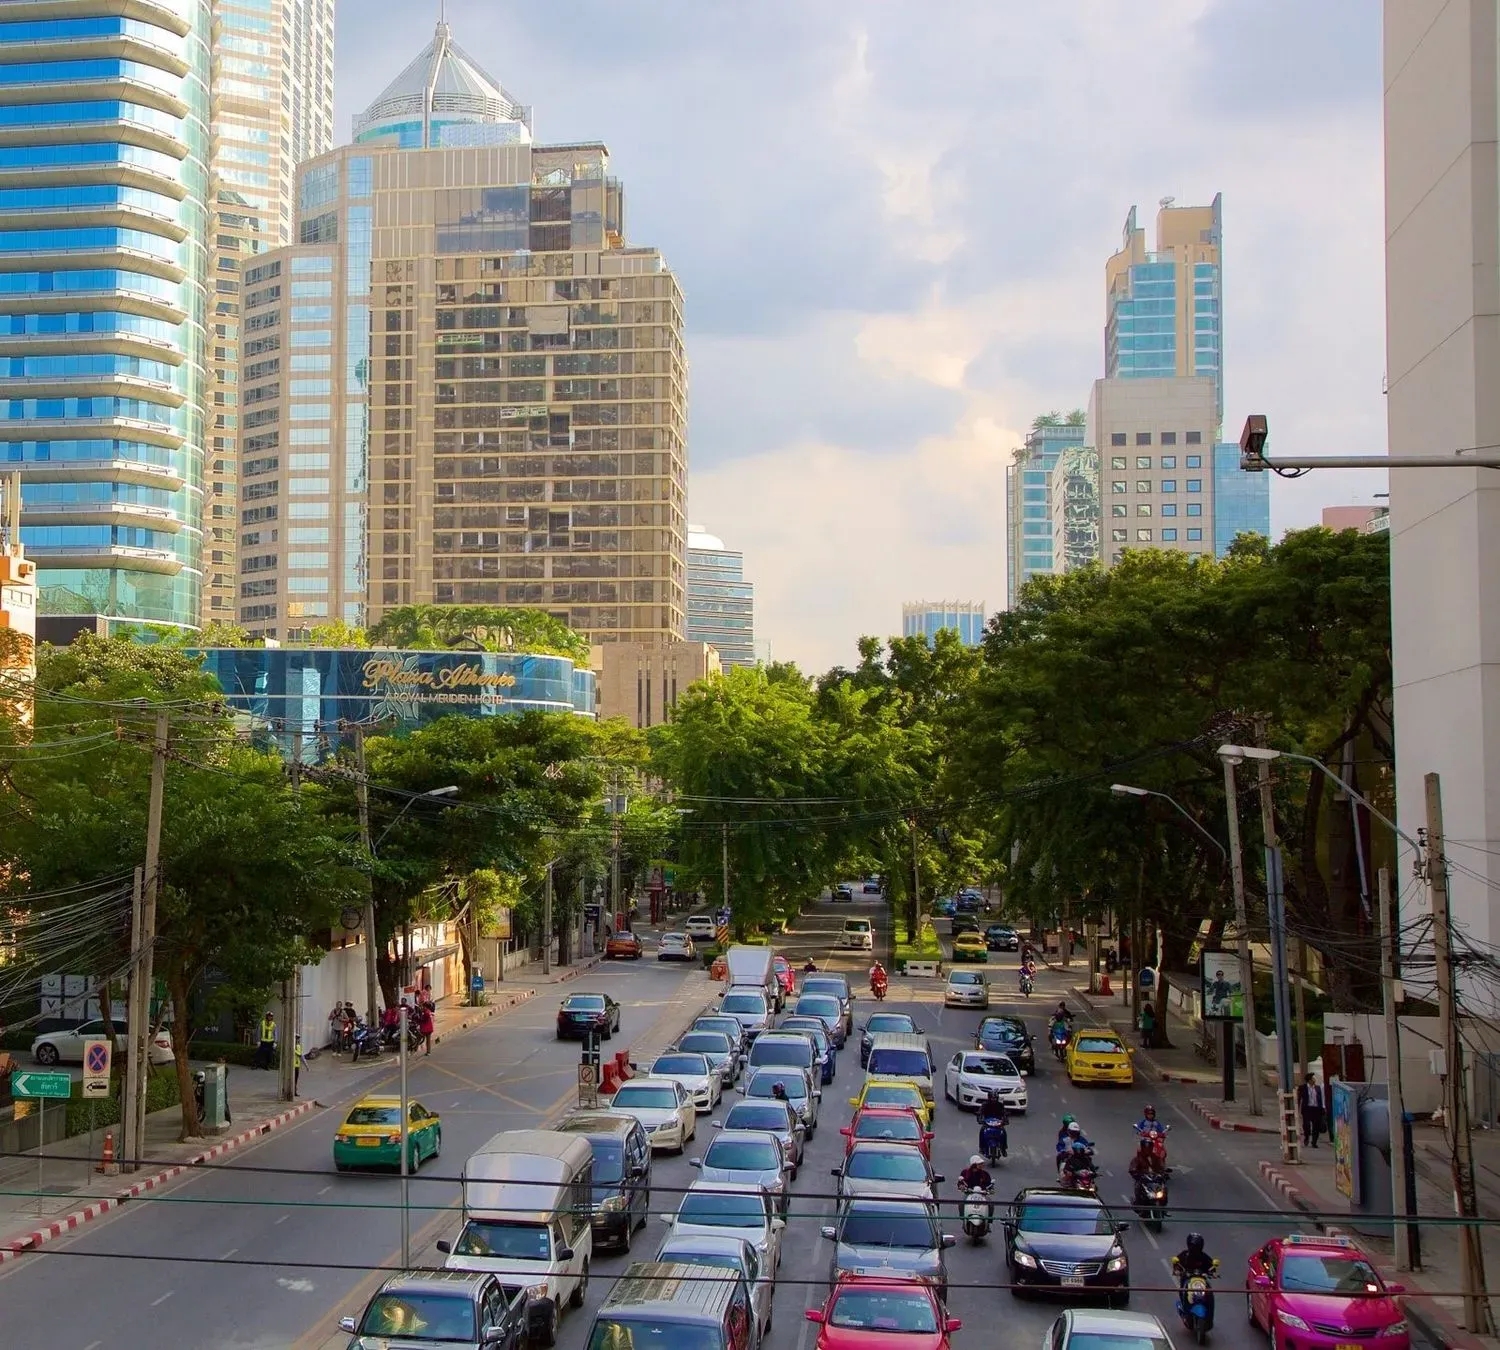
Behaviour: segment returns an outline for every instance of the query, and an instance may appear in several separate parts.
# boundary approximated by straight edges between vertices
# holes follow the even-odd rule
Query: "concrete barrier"
[[[939,977],[942,972],[942,963],[930,961],[908,961],[903,964],[902,973],[909,977]]]

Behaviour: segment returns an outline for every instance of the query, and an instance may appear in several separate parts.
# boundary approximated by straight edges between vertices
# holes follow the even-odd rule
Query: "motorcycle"
[[[1008,1136],[1005,1124],[996,1117],[988,1116],[981,1121],[979,1140],[979,1151],[992,1166],[1008,1154]]]
[[[888,982],[886,978],[880,977],[876,977],[871,980],[871,992],[874,998],[878,1001],[883,1001],[886,997],[888,986]]]
[[[399,1051],[400,1035],[399,1022],[381,1028],[380,1037],[380,1046],[382,1050]],[[422,1038],[414,1023],[408,1020],[407,1047],[409,1053],[415,1053],[421,1048]]]
[[[1092,1167],[1074,1169],[1065,1169],[1062,1174],[1062,1188],[1097,1197],[1097,1176]]]
[[[1135,1126],[1138,1137],[1149,1141],[1151,1154],[1156,1171],[1165,1172],[1167,1168],[1166,1135],[1171,1126],[1144,1122]]]
[[[1146,1225],[1157,1232],[1161,1231],[1165,1217],[1168,1192],[1166,1171],[1141,1174],[1135,1181],[1134,1207],[1138,1215]]]
[[[962,1228],[972,1244],[977,1245],[985,1240],[991,1228],[991,1217],[990,1190],[975,1186],[965,1190],[961,1208]]]
[[[353,1062],[357,1062],[362,1057],[378,1057],[382,1048],[382,1038],[380,1029],[367,1026],[361,1021],[355,1027],[351,1038]]]
[[[1213,1260],[1210,1274],[1196,1274],[1184,1276],[1179,1261],[1173,1257],[1172,1271],[1180,1277],[1180,1286],[1175,1308],[1185,1328],[1195,1339],[1199,1345],[1205,1344],[1214,1324],[1215,1302],[1210,1280],[1219,1273],[1219,1261]]]
[[[1025,971],[1021,972],[1019,984],[1020,991],[1023,995],[1029,997],[1033,991],[1033,981],[1029,972]]]
[[[1065,1061],[1070,1038],[1070,1031],[1065,1025],[1055,1024],[1049,1033],[1049,1040],[1055,1056],[1059,1062]]]

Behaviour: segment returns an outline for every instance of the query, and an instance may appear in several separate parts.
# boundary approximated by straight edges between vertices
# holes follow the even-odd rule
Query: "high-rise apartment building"
[[[978,646],[983,640],[986,621],[986,610],[983,602],[945,601],[934,602],[922,601],[904,603],[902,609],[902,637],[921,637],[930,644],[938,632],[945,629],[957,633],[963,645]]]
[[[243,275],[264,251],[288,244],[293,236],[295,165],[330,148],[333,142],[333,0],[214,0],[211,182],[213,197],[211,419],[205,478],[205,579],[202,621],[237,622],[238,466],[240,432],[239,369]]]
[[[1107,318],[1105,333],[1105,377],[1111,379],[1207,378],[1214,385],[1214,441],[1223,416],[1221,275],[1222,195],[1216,195],[1209,207],[1178,207],[1171,198],[1162,199],[1156,222],[1156,248],[1149,251],[1133,205],[1126,218],[1121,248],[1106,263]]]
[[[689,640],[707,643],[717,649],[723,667],[756,665],[754,630],[754,587],[744,578],[743,553],[726,548],[722,540],[695,525],[690,525],[687,543],[686,633]]]
[[[42,612],[195,625],[201,605],[209,243],[210,0],[29,0],[0,9],[0,455],[23,475],[21,537],[37,572]]]
[[[1014,608],[1020,587],[1033,576],[1051,574],[1054,569],[1051,475],[1064,449],[1083,445],[1086,428],[1081,415],[1071,420],[1039,419],[1006,469],[1007,549],[1007,608]]]
[[[397,604],[537,605],[598,642],[681,638],[685,625],[686,370],[680,289],[657,251],[624,242],[623,192],[602,143],[536,144],[526,110],[462,51],[442,23],[433,42],[355,122],[356,141],[298,168],[296,242],[262,257],[245,279],[239,618],[252,631],[285,637],[331,617],[363,625]]]

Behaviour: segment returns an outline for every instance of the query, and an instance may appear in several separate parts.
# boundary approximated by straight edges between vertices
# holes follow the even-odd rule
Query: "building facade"
[[[1106,263],[1107,319],[1105,333],[1105,377],[1111,379],[1206,378],[1213,382],[1215,399],[1214,440],[1223,417],[1222,356],[1222,195],[1217,195],[1207,207],[1178,207],[1170,197],[1162,200],[1156,219],[1156,249],[1147,250],[1145,231],[1138,224],[1134,205],[1126,217],[1121,248]]]
[[[657,250],[625,245],[622,192],[602,143],[536,145],[525,110],[463,53],[442,24],[433,43],[356,121],[356,143],[312,160],[298,171],[297,242],[262,257],[246,281],[238,618],[252,632],[285,637],[332,618],[363,626],[398,604],[536,605],[596,642],[680,639],[685,627],[686,374],[681,292]]]
[[[240,427],[239,375],[243,273],[255,266],[260,253],[292,242],[295,165],[332,147],[334,0],[213,0],[214,30],[211,94],[212,288],[211,407],[205,468],[205,549],[202,621],[238,622],[238,470]]]
[[[1051,474],[1064,450],[1083,445],[1086,429],[1082,418],[1074,421],[1034,425],[1023,447],[1015,452],[1012,463],[1006,467],[1007,555],[1007,608],[1014,608],[1020,587],[1033,576],[1054,573],[1054,535]]]
[[[1060,573],[1074,570],[1099,562],[1103,554],[1099,455],[1091,446],[1079,445],[1063,450],[1052,472],[1049,487],[1051,497],[1054,571]]]
[[[722,668],[718,652],[707,643],[689,640],[662,642],[617,642],[594,647],[598,698],[598,714],[601,719],[624,718],[634,727],[645,728],[669,721],[680,696],[694,683],[719,674]]]
[[[208,0],[73,0],[40,2],[0,7],[0,350],[0,459],[23,474],[21,537],[36,567],[42,612],[97,615],[188,626],[198,623],[203,577],[203,456],[206,395],[211,7]]]
[[[19,725],[30,726],[33,720],[37,606],[36,565],[26,559],[21,539],[21,474],[12,470],[0,473],[0,711]]]
[[[1212,502],[1215,556],[1223,558],[1238,535],[1246,533],[1255,534],[1267,539],[1271,537],[1270,512],[1270,474],[1265,472],[1247,473],[1240,468],[1241,450],[1237,443],[1217,443],[1213,449],[1213,481]]]
[[[918,602],[904,603],[902,609],[902,637],[921,637],[930,644],[938,632],[945,629],[956,632],[964,646],[977,646],[983,641],[987,614],[984,602],[958,601]]]
[[[1390,512],[1387,506],[1346,505],[1323,508],[1321,515],[1321,526],[1336,532],[1351,530],[1361,533],[1383,533],[1389,530]]]
[[[688,526],[686,631],[689,640],[713,645],[725,667],[756,665],[754,630],[754,587],[744,578],[743,553],[726,548],[722,540],[695,525]]]

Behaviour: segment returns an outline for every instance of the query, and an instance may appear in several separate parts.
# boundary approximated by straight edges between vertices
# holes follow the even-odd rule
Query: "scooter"
[[[871,992],[876,1001],[884,1001],[887,993],[888,983],[886,979],[880,978],[876,978],[871,981]]]
[[[1175,1308],[1184,1326],[1200,1346],[1205,1344],[1214,1324],[1215,1300],[1209,1281],[1218,1274],[1219,1262],[1214,1260],[1209,1275],[1195,1274],[1183,1277],[1180,1264],[1174,1256],[1172,1266],[1173,1272],[1180,1277],[1180,1286]]]
[[[1090,1167],[1072,1171],[1065,1169],[1062,1174],[1062,1188],[1076,1191],[1082,1194],[1097,1196],[1097,1178],[1094,1170]]]
[[[395,1023],[382,1028],[380,1034],[380,1046],[382,1050],[399,1050],[400,1034],[399,1023]],[[408,1018],[407,1045],[409,1053],[414,1053],[421,1048],[422,1038],[413,1021]]]
[[[1008,1154],[1008,1133],[1005,1125],[998,1117],[988,1116],[981,1121],[979,1140],[979,1151],[990,1165],[994,1165]]]
[[[1033,991],[1033,980],[1031,974],[1027,971],[1022,970],[1019,983],[1020,991],[1023,995],[1029,997]]]
[[[1050,1043],[1054,1054],[1059,1062],[1065,1061],[1070,1038],[1070,1030],[1064,1025],[1054,1025],[1049,1034]]]
[[[1142,1173],[1135,1181],[1134,1209],[1145,1225],[1157,1232],[1161,1231],[1165,1217],[1168,1194],[1167,1172]]]
[[[965,1191],[961,1209],[963,1231],[973,1244],[977,1245],[985,1240],[991,1228],[991,1215],[990,1190],[973,1186]]]
[[[367,1026],[361,1021],[355,1025],[352,1037],[352,1059],[355,1063],[362,1057],[378,1057],[382,1048],[382,1039],[380,1029]]]

